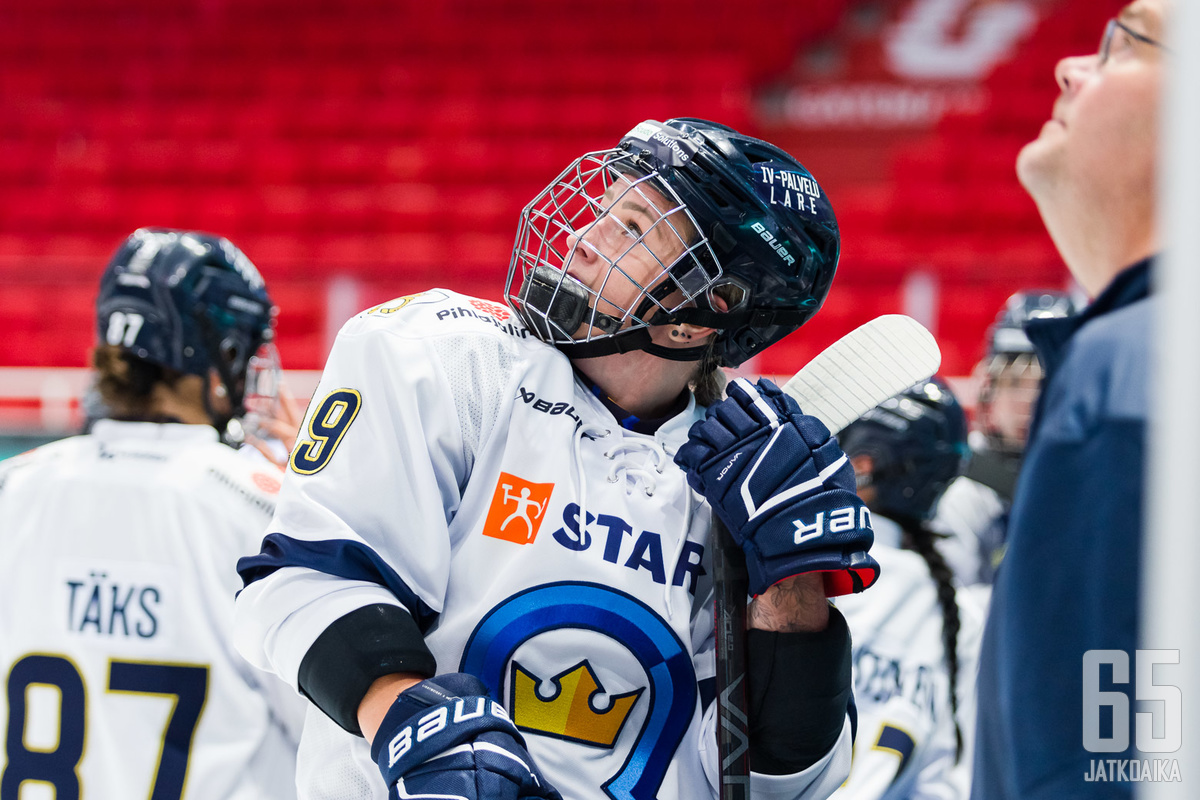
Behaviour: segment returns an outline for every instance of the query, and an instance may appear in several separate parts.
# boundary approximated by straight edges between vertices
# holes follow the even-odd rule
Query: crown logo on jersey
[[[644,689],[640,688],[625,694],[609,696],[607,707],[601,711],[594,703],[606,693],[586,660],[551,679],[557,691],[549,698],[543,699],[536,689],[541,680],[514,661],[512,669],[512,718],[518,728],[597,747],[612,748],[628,716]]]

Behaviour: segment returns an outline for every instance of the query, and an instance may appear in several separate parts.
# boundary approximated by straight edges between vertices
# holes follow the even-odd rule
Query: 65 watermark
[[[1152,756],[1177,752],[1182,744],[1182,694],[1175,684],[1155,682],[1155,666],[1179,664],[1179,650],[1135,650],[1135,670],[1134,697],[1140,708],[1133,715],[1133,742],[1139,755],[1148,757],[1132,759],[1092,759],[1084,781],[1181,781],[1178,759]],[[1124,753],[1131,745],[1130,698],[1126,692],[1101,690],[1102,665],[1110,668],[1112,684],[1130,684],[1130,657],[1125,650],[1088,650],[1083,657],[1083,747],[1090,753]],[[1104,736],[1101,721],[1106,718],[1111,718],[1111,735]]]

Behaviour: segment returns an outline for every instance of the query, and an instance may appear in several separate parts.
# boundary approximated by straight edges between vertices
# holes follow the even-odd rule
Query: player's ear
[[[719,333],[719,329],[711,327],[683,323],[672,327],[671,336],[673,342],[682,342],[693,346],[710,336]],[[722,313],[726,312],[729,306],[725,299],[713,293],[710,297],[711,308],[715,311]]]
[[[669,335],[672,343],[680,345],[693,346],[701,342],[711,334],[715,333],[718,329],[690,324],[678,324],[670,328]]]
[[[221,413],[226,413],[231,407],[231,403],[229,398],[227,389],[217,370],[213,368],[210,368],[207,375],[207,389],[211,407]]]
[[[209,369],[207,377],[208,385],[208,389],[211,396],[215,397],[222,398],[227,396],[227,391],[221,378],[216,369]]]

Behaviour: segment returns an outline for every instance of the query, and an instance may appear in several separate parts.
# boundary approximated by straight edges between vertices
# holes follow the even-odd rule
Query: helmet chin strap
[[[215,369],[230,406],[229,413],[222,413],[213,408],[208,387],[209,372],[205,376],[205,390],[202,394],[205,410],[213,427],[217,430],[226,444],[236,447],[242,442],[233,440],[240,438],[236,434],[240,433],[240,419],[245,413],[243,392],[238,390],[238,382],[230,366],[221,355],[221,338],[201,306],[197,306],[192,313],[198,322],[211,358],[210,369]],[[239,420],[238,430],[232,432],[230,423],[234,420]]]
[[[236,421],[237,417],[227,414],[217,412],[213,407],[207,383],[207,374],[205,390],[202,394],[205,411],[213,428],[217,430],[222,442],[236,448],[244,441],[244,434],[241,430],[240,424],[235,427],[231,424]]]
[[[673,361],[700,361],[709,349],[707,344],[685,348],[671,348],[654,343],[647,328],[640,328],[616,334],[607,338],[588,342],[554,343],[555,347],[571,358],[591,358],[620,353],[643,351],[660,358]]]
[[[591,293],[581,282],[550,267],[538,266],[529,272],[520,290],[519,297],[523,305],[543,313],[545,318],[528,313],[522,315],[526,322],[545,340],[554,340],[549,323],[563,331],[577,331],[585,322],[609,335],[605,338],[582,342],[553,342],[556,348],[573,358],[591,358],[640,350],[661,358],[674,361],[699,361],[708,350],[708,344],[685,348],[670,348],[654,343],[647,326],[620,332],[622,319],[598,311],[591,304]],[[636,316],[641,317],[653,309],[659,293],[669,294],[673,287],[665,284],[650,292],[654,297],[647,297],[638,308]],[[660,325],[677,323],[673,320]]]

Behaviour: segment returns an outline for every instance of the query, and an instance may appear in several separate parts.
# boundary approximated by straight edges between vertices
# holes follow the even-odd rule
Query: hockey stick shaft
[[[912,385],[933,375],[940,364],[940,353],[933,336],[916,321],[903,315],[885,315],[862,325],[822,351],[781,388],[796,400],[803,412],[817,417],[834,434],[875,406]],[[746,686],[746,644],[748,579],[743,552],[721,521],[714,516],[712,535],[717,651],[718,755],[721,771],[720,800],[748,800],[750,793],[749,719]]]
[[[717,738],[721,775],[720,800],[748,800],[750,795],[749,730],[748,706],[745,681],[746,667],[747,596],[749,591],[748,575],[743,552],[721,520],[714,516],[712,526],[712,558],[717,649],[716,670],[718,717]]]

